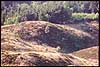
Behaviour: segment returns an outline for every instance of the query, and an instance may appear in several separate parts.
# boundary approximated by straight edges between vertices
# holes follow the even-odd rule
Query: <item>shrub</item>
[[[73,13],[73,14],[72,16],[72,12],[83,12],[84,9],[83,8],[84,8],[84,3],[82,4],[81,2],[77,2],[59,1],[60,2],[56,1],[32,1],[28,3],[27,1],[26,4],[23,0],[23,2],[11,2],[13,1],[9,2],[11,1],[7,2],[9,1],[5,2],[7,1],[2,1],[1,4],[1,12],[2,12],[1,16],[1,20],[2,24],[16,23],[13,21],[23,22],[21,21],[36,20],[41,20],[48,21],[56,23],[60,23],[65,22],[71,19],[72,20],[78,22],[86,20],[98,20],[99,18],[99,14],[97,13],[95,14],[91,13],[93,14],[83,13]],[[19,14],[15,17],[14,18],[15,14],[15,13]],[[87,9],[86,13],[88,11]],[[10,19],[7,18],[9,17]],[[80,10],[82,9],[83,9],[83,10]],[[98,3],[97,4],[98,6]],[[79,7],[80,6],[82,7]],[[12,16],[14,17],[11,17]],[[11,19],[13,20],[10,20]],[[8,21],[9,20],[11,21]]]
[[[13,16],[9,17],[7,17],[4,23],[5,24],[11,24],[18,23],[18,18],[20,17],[19,14],[15,13]]]
[[[99,18],[99,14],[97,12],[96,14],[94,13],[88,14],[90,13],[73,13],[72,16],[72,20],[76,22],[85,21],[91,20],[89,21],[94,20],[98,20]]]
[[[6,7],[8,6],[6,6],[4,10],[1,11],[4,12],[2,17],[2,18],[5,17],[4,18],[5,19],[1,21],[5,23],[3,24],[14,24],[16,22],[21,22],[26,21],[30,20],[28,21],[35,20],[39,20],[48,21],[56,23],[67,21],[69,18],[70,20],[71,14],[71,12],[69,8],[67,8],[66,4],[63,4],[63,1],[58,1],[60,2],[57,1],[53,2],[55,1],[51,1],[42,3],[36,2],[32,2],[31,4],[21,3],[23,4],[18,4],[11,6]],[[4,15],[5,14],[7,15],[4,16]]]
[[[33,2],[32,6],[34,9],[34,10],[38,16],[38,20],[42,20],[58,23],[56,22],[60,22],[67,21],[71,16],[71,12],[69,8],[65,8],[65,5],[63,5],[63,2],[59,2],[55,1],[57,2],[50,1],[48,2],[46,2],[42,4],[35,3]],[[66,19],[66,17],[67,17],[67,18]]]
[[[94,13],[90,14],[86,14],[88,15],[84,18],[87,20],[98,20],[99,18],[99,14],[97,12],[96,14]]]
[[[85,16],[85,14],[81,13],[73,13],[72,16],[72,20],[76,22],[83,21]]]

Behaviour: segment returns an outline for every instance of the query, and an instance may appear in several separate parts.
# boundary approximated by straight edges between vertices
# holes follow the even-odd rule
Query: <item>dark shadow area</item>
[[[53,26],[49,26],[48,31],[50,31],[46,33],[45,30],[45,28],[42,28],[37,30],[38,32],[36,36],[33,36],[29,33],[27,33],[27,34],[30,38],[27,37],[26,39],[22,38],[20,38],[26,41],[35,41],[39,43],[40,45],[45,43],[46,44],[49,46],[54,47],[56,48],[57,46],[61,47],[61,52],[68,53],[69,53],[83,49],[91,47],[97,45],[95,43],[95,39],[91,39],[90,37],[86,36],[80,37],[73,34],[69,34],[71,33],[71,31],[67,31],[60,29],[56,28],[58,27]],[[25,35],[23,36],[26,36],[26,33]]]

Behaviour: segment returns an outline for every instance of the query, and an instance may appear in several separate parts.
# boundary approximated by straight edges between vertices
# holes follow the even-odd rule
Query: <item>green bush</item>
[[[19,14],[16,13],[14,14],[10,17],[7,17],[5,20],[4,24],[11,24],[18,23],[18,18],[20,17]]]
[[[18,4],[20,3],[14,4],[11,5],[13,6],[6,6],[5,2],[0,3],[2,4],[1,9],[1,13],[2,11],[1,16],[1,23],[4,24],[12,24],[18,22],[29,21],[38,20],[49,21],[55,23],[61,23],[66,22],[68,21],[69,23],[69,20],[77,22],[79,22],[87,20],[99,20],[99,15],[98,13],[94,14],[95,13],[90,14],[86,13],[73,13],[72,15],[72,12],[74,12],[74,8],[70,6],[69,7],[69,2],[61,1],[54,1],[56,2],[52,1],[48,1],[43,3],[36,2],[34,1],[30,4],[24,3]],[[73,3],[72,5],[74,5]]]
[[[81,13],[73,13],[72,16],[72,20],[78,22],[79,21],[83,21],[85,16],[85,14]]]
[[[58,22],[68,21],[66,20],[70,19],[71,15],[71,12],[69,8],[66,8],[64,4],[62,3],[64,2],[59,2],[55,1],[57,2],[50,1],[42,4],[35,3],[33,2],[32,6],[34,9],[34,10],[38,16],[38,20],[42,20],[58,23],[56,22],[60,23]],[[66,19],[66,17],[67,17],[67,18]]]
[[[91,13],[72,13],[72,20],[78,22],[83,21],[94,20],[98,20],[99,18],[99,14],[97,12],[96,14],[94,13],[89,14]]]
[[[92,13],[93,14],[87,14],[85,18],[87,20],[98,20],[99,18],[99,14],[97,12],[96,14]]]
[[[56,1],[55,2],[53,1],[47,1],[49,2],[42,3],[42,4],[37,2],[33,2],[29,5],[30,4],[21,3],[23,4],[17,4],[13,6],[6,7],[2,10],[3,14],[2,15],[2,20],[4,16],[4,20],[1,21],[5,23],[3,24],[14,24],[16,22],[21,22],[31,20],[29,21],[35,20],[39,20],[48,21],[52,22],[57,23],[65,21],[67,21],[69,18],[70,20],[71,14],[70,8],[67,8],[66,4],[63,4],[63,1],[58,1],[60,2]]]

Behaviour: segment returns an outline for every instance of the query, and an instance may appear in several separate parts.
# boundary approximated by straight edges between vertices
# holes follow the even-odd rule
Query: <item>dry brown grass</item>
[[[90,62],[86,60],[72,55],[68,55],[59,53],[54,53],[46,52],[48,53],[42,52],[32,52],[34,51],[28,52],[11,52],[11,51],[6,54],[3,54],[6,56],[2,57],[2,62],[6,64],[1,64],[5,66],[9,65],[13,65],[14,67],[14,65],[21,66],[28,66],[26,65],[31,66],[35,66],[33,65],[40,66],[46,66],[44,65],[49,66],[65,66],[69,65],[78,66],[92,66],[96,65],[92,62]]]
[[[99,49],[98,51],[99,47],[98,46],[94,46],[94,47],[89,48],[78,51],[71,53],[72,54],[78,57],[86,59],[90,61],[92,61],[98,65],[99,63],[99,59],[98,61],[99,57],[98,53],[99,55]]]
[[[38,36],[38,35],[41,35],[41,36],[38,37],[42,37],[45,38],[47,36],[41,35],[42,34],[46,33],[45,31],[50,30],[50,28],[53,28],[53,29],[51,29],[51,31],[48,32],[47,33],[49,33],[50,35],[49,37],[52,37],[53,35],[55,35],[56,37],[53,38],[55,38],[59,36],[56,36],[56,35],[62,34],[63,31],[65,33],[65,31],[70,33],[70,34],[75,35],[79,37],[83,36],[84,37],[85,36],[89,37],[91,39],[95,38],[93,36],[91,36],[91,34],[89,34],[88,32],[84,32],[85,31],[79,30],[79,29],[76,29],[66,25],[64,26],[64,25],[59,25],[59,24],[52,24],[52,23],[44,22],[44,21],[26,21],[27,23],[24,22],[21,23],[16,25],[16,24],[13,24],[13,25],[6,25],[6,26],[3,26],[1,27],[1,52],[2,54],[1,54],[1,64],[2,66],[12,66],[12,65],[15,65],[15,66],[17,65],[18,66],[24,65],[24,66],[35,66],[36,65],[36,66],[47,65],[47,66],[50,66],[51,65],[51,66],[55,66],[56,65],[56,66],[67,66],[67,65],[74,65],[77,66],[77,65],[80,66],[80,65],[89,65],[90,66],[94,65],[95,66],[96,64],[91,62],[91,63],[88,61],[84,59],[81,59],[81,58],[75,58],[75,56],[72,56],[72,55],[66,55],[66,54],[58,52],[61,50],[57,48],[60,46],[60,47],[66,47],[63,45],[63,42],[65,42],[64,44],[66,43],[66,44],[71,44],[71,43],[66,43],[66,41],[61,41],[61,40],[58,40],[58,41],[55,40],[55,41],[53,40],[57,44],[58,47],[53,47],[49,45],[56,45],[52,43],[49,44],[49,43],[41,43],[41,42],[38,42],[40,40],[34,41],[34,39],[30,39],[30,40],[28,40],[28,37],[26,37],[26,36],[28,36],[28,35],[26,35],[26,32],[29,32],[30,35],[30,32],[32,32],[32,38],[33,36]],[[22,28],[24,28],[24,31],[22,31],[22,33],[20,34],[20,37],[18,31],[21,30]],[[22,36],[23,33],[24,31],[27,31],[25,32],[25,35]],[[93,52],[94,52],[94,55],[97,51],[94,50]],[[54,30],[54,32],[51,32],[55,28],[58,28]],[[25,38],[23,39],[23,38],[21,38],[21,36],[24,37],[25,36]],[[61,42],[59,46],[59,42]],[[25,59],[21,59],[21,57]],[[55,30],[58,32],[55,32]],[[61,32],[59,32],[60,30]],[[50,34],[49,32],[51,32]],[[57,34],[54,34],[57,33]],[[50,41],[50,40],[47,40]],[[68,45],[65,45],[68,46]],[[70,48],[73,49],[73,48]],[[46,29],[48,29],[46,30]],[[41,32],[41,31],[43,31]],[[59,38],[61,38],[59,37]],[[26,38],[26,40],[25,39]],[[44,39],[44,40],[46,40]],[[71,45],[71,46],[73,46]],[[85,53],[83,52],[85,54]],[[88,52],[86,54],[88,53]],[[91,55],[93,55],[91,54]],[[34,59],[36,59],[34,60]],[[11,60],[13,60],[11,61]],[[85,63],[85,62],[87,62]],[[93,25],[93,24],[92,24]],[[95,26],[95,25],[94,25]],[[30,38],[31,38],[31,37]],[[47,37],[48,38],[48,37]],[[94,48],[93,48],[94,49]],[[80,54],[80,53],[79,53]],[[31,62],[31,63],[30,63]]]

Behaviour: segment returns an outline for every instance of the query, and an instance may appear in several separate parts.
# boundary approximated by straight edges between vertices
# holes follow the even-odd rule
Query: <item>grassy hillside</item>
[[[90,34],[94,31],[89,32],[80,25],[81,26],[71,25],[63,25],[55,24],[43,21],[28,21],[17,24],[7,25],[1,27],[1,64],[5,66],[6,65],[19,65],[17,66],[24,65],[30,65],[34,66],[34,65],[38,66],[45,65],[50,65],[54,66],[55,65],[60,66],[65,65],[63,66],[69,65],[73,65],[77,66],[82,65],[97,65],[97,64],[90,62],[84,59],[73,59],[76,57],[73,55],[67,55],[67,53],[75,52],[76,51],[87,48],[97,45],[98,42],[95,36]],[[95,31],[98,32],[98,22]],[[98,33],[94,34],[97,36],[98,36]],[[95,27],[96,24],[94,24],[94,27]],[[92,23],[87,24],[89,25]],[[88,27],[87,29],[89,30]],[[30,60],[33,59],[35,60]],[[84,62],[79,62],[82,61]],[[93,27],[89,27],[91,28]],[[92,26],[93,24],[91,25]]]

